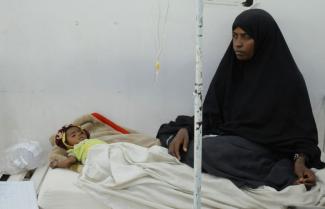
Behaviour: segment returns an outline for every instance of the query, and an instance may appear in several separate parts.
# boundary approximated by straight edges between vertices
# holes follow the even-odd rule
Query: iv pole
[[[194,197],[193,195],[194,202],[194,209],[201,209],[201,167],[202,161],[201,163],[202,157],[202,86],[203,88],[202,79],[202,69],[203,71],[202,62],[202,48],[203,26],[203,0],[196,0],[196,69],[195,73],[194,106],[194,174],[195,178],[194,189]]]
[[[203,106],[202,97],[203,81],[202,83],[203,78],[202,73],[203,69],[202,62],[202,50],[203,28],[203,0],[196,0],[196,69],[195,73],[194,108],[194,174],[195,178],[194,189],[194,193],[193,200],[194,198],[193,207],[195,209],[201,209],[201,184],[202,150],[202,112]],[[248,7],[252,6],[254,0],[247,0],[242,3],[243,6]]]

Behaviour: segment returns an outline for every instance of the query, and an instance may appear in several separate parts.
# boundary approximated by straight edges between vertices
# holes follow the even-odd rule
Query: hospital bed
[[[8,181],[24,181],[28,180],[33,182],[38,195],[38,203],[40,209],[87,209],[91,208],[100,209],[112,209],[106,206],[99,201],[94,198],[86,192],[78,187],[75,183],[79,175],[78,173],[67,169],[52,169],[47,166],[49,165],[44,165],[34,171],[30,172],[26,172],[15,175],[9,176]],[[325,207],[315,206],[289,206],[283,208],[292,209],[320,209]],[[2,179],[4,178],[2,175]]]
[[[126,149],[122,156],[127,156],[130,151],[133,155],[135,149],[139,153],[135,155],[141,160],[145,158],[140,154],[146,153],[146,147],[158,147],[148,152],[153,153],[155,158],[159,155],[172,163],[157,166],[149,163],[144,166],[146,162],[141,162],[143,170],[147,172],[149,170],[153,171],[154,176],[158,176],[163,173],[160,177],[164,183],[156,182],[149,178],[138,178],[145,175],[139,175],[135,177],[136,181],[130,181],[132,183],[120,190],[114,190],[112,194],[105,191],[97,192],[101,190],[105,187],[97,188],[88,183],[88,190],[85,185],[81,187],[78,183],[78,179],[83,178],[78,172],[67,169],[50,169],[47,164],[40,167],[33,171],[27,172],[9,177],[7,181],[14,181],[29,180],[33,182],[38,196],[38,202],[40,209],[85,209],[94,208],[98,209],[125,208],[192,208],[192,193],[186,187],[190,188],[192,183],[187,181],[193,173],[191,169],[185,165],[178,164],[171,158],[164,154],[164,148],[157,146],[138,146],[134,143],[126,146],[124,143],[114,143],[110,151],[121,150],[120,147],[130,147],[130,149]],[[266,208],[308,209],[325,208],[325,175],[325,170],[315,171],[318,178],[317,186],[310,191],[305,191],[303,186],[293,187],[283,191],[278,192],[268,188],[260,188],[253,190],[242,191],[235,187],[229,180],[208,176],[203,176],[207,181],[202,183],[203,198],[203,208]],[[153,202],[157,202],[156,206],[130,206],[133,204],[132,195],[140,197],[134,200],[141,204],[148,204],[143,200],[150,198]],[[110,207],[107,200],[120,202],[131,203],[129,207],[115,207]],[[275,206],[271,206],[273,201],[284,201],[291,198],[296,195],[297,201],[294,198],[282,207]],[[78,123],[91,123],[93,115],[79,118],[74,122]],[[121,164],[125,165],[122,158],[111,159],[117,163],[121,160]],[[127,170],[131,173],[135,165],[128,165]],[[166,173],[176,174],[170,178],[165,178]],[[98,181],[107,183],[109,179],[97,179]],[[147,138],[143,141],[141,137],[141,145],[145,141],[155,140]],[[131,193],[138,189],[143,194]],[[103,133],[103,128],[100,127],[98,132]],[[311,202],[317,202],[318,206],[314,206]],[[130,188],[134,191],[128,191],[124,188]],[[97,149],[96,155],[102,151]],[[113,200],[109,194],[115,195]],[[211,190],[210,194],[205,189]],[[142,184],[136,185],[137,181]],[[269,206],[263,206],[264,203]],[[136,186],[132,188],[133,184]]]
[[[105,206],[81,189],[74,184],[79,174],[73,171],[66,169],[49,169],[47,172],[40,188],[40,191],[38,197],[38,202],[40,209],[88,209],[92,208],[97,209],[109,209]]]

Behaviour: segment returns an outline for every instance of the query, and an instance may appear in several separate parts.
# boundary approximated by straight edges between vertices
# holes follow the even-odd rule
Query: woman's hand
[[[305,161],[303,157],[299,157],[295,162],[294,169],[296,174],[298,178],[295,183],[296,184],[303,184],[305,185],[308,190],[316,184],[316,177],[313,171],[306,167],[305,165]]]
[[[173,139],[171,143],[169,144],[168,148],[169,154],[173,155],[174,156],[179,160],[180,160],[180,153],[181,147],[184,152],[187,152],[189,142],[189,138],[187,129],[185,128],[181,128],[177,133],[175,137]]]

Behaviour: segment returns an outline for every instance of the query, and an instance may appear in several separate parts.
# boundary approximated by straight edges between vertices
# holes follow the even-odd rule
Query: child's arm
[[[77,160],[74,156],[70,156],[66,159],[61,161],[55,160],[51,161],[50,163],[50,167],[53,168],[67,168],[71,166],[73,164],[77,162]]]

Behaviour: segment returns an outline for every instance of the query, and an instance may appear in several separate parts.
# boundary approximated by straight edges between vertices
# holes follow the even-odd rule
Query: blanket
[[[192,168],[182,163],[168,153],[167,149],[160,146],[153,146],[148,148],[128,143],[119,143],[97,145],[90,150],[86,163],[77,182],[78,186],[86,191],[95,198],[103,203],[108,207],[114,209],[166,209],[170,208],[187,209],[193,207],[193,187],[194,181]],[[290,186],[280,191],[277,191],[270,187],[262,187],[255,189],[238,189],[231,181],[206,174],[202,174],[201,202],[202,208],[239,209],[282,209],[289,205],[300,206],[316,206],[325,205],[325,169],[321,170],[314,170],[317,177],[317,185],[313,187],[310,191],[307,191],[304,185],[300,185]]]
[[[84,115],[72,122],[72,124],[79,126],[87,130],[90,134],[90,138],[96,138],[104,141],[109,144],[119,142],[127,142],[135,144],[146,147],[150,147],[154,145],[160,145],[159,140],[155,138],[138,132],[138,131],[125,127],[121,126],[102,115],[98,113],[93,113]],[[59,147],[54,143],[56,133],[50,137],[49,141],[53,147],[49,155],[49,160],[62,160],[67,158],[67,154],[66,150]],[[72,170],[79,172],[82,168],[81,164],[76,164],[71,167]]]

